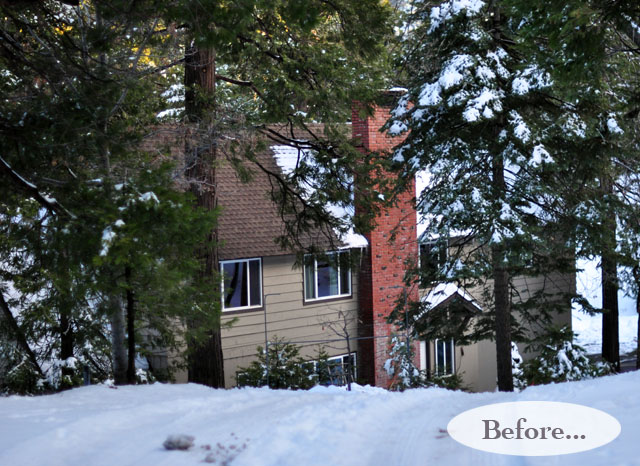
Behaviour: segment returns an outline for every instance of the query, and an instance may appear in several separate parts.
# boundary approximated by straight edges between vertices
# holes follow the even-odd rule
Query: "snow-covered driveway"
[[[378,389],[360,388],[350,393],[338,388],[316,388],[310,391],[272,391],[264,389],[214,390],[195,385],[154,385],[111,389],[105,386],[86,387],[51,396],[0,398],[0,465],[14,466],[95,465],[201,465],[207,456],[217,464],[295,466],[320,465],[537,465],[640,465],[637,442],[640,431],[640,373],[630,373],[598,380],[529,388],[520,394],[485,393],[471,394],[434,389],[411,390],[404,393],[391,393]],[[449,420],[462,411],[485,404],[518,400],[548,400],[578,403],[603,410],[616,417],[622,425],[622,434],[611,443],[598,449],[578,454],[543,458],[506,456],[472,450],[455,442],[445,433]],[[169,434],[195,435],[195,446],[188,451],[165,451],[161,444]]]

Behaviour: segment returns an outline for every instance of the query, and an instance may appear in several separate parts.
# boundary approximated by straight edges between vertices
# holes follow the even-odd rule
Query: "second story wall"
[[[357,290],[357,271],[351,270],[352,295],[348,297],[305,302],[304,297],[304,280],[302,267],[295,267],[295,255],[268,256],[262,259],[263,307],[244,311],[223,313],[223,324],[237,316],[237,321],[231,328],[222,330],[222,341],[225,364],[225,387],[235,386],[235,374],[240,367],[247,367],[257,356],[257,346],[265,347],[265,308],[267,320],[266,326],[268,338],[278,337],[294,343],[298,346],[302,357],[309,360],[314,360],[321,345],[331,357],[348,353],[343,328],[346,319],[347,333],[354,339],[351,348],[352,353],[356,351],[358,297]]]

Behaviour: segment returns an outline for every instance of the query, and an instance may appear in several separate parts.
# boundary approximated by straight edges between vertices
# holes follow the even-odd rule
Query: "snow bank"
[[[636,396],[640,373],[630,373],[595,380],[526,388],[522,393],[493,393],[471,394],[435,389],[423,389],[394,393],[369,387],[357,387],[352,393],[335,387],[318,387],[310,391],[274,391],[266,389],[215,390],[196,385],[152,385],[111,389],[105,386],[85,387],[50,396],[0,398],[0,465],[39,465],[200,465],[207,458],[217,464],[230,463],[234,466],[393,465],[459,465],[468,464],[521,465],[524,458],[493,454],[469,449],[451,439],[446,432],[448,421],[465,410],[491,403],[525,400],[566,401],[600,409],[617,418],[622,425],[621,435],[612,443],[592,451],[559,457],[527,458],[526,464],[598,465],[607,464],[637,464],[636,439],[640,424],[640,399]],[[194,435],[194,446],[186,451],[166,451],[161,444],[172,434]]]

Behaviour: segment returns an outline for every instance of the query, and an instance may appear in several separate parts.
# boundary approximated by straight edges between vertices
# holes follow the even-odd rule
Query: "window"
[[[455,346],[453,340],[443,340],[435,339],[435,375],[449,375],[454,373],[455,367]]]
[[[419,258],[420,264],[421,282],[423,287],[432,285],[434,281],[436,281],[438,271],[443,267],[447,259],[447,240],[439,240],[437,241],[432,241],[420,244],[420,250]]]
[[[304,296],[306,301],[312,300],[323,299],[334,297],[347,296],[351,295],[351,276],[349,262],[349,251],[327,253],[324,258],[319,258],[309,255],[305,256],[304,273]]]
[[[356,378],[356,352],[349,355],[348,354],[327,358],[326,363],[317,361],[311,361],[318,378],[319,385],[333,385],[342,386],[348,384],[347,376],[350,372],[351,376],[351,382],[355,382]]]
[[[261,307],[262,305],[262,286],[261,259],[252,259],[228,261],[221,261],[220,265],[223,276],[222,285],[223,307],[223,311],[239,309]]]

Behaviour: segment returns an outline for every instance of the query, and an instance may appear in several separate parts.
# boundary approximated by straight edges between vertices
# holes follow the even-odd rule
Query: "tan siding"
[[[276,336],[292,342],[297,342],[302,356],[308,359],[314,358],[320,345],[315,343],[303,343],[312,340],[342,340],[337,342],[326,342],[324,346],[329,355],[337,355],[346,353],[346,342],[330,328],[329,323],[342,323],[341,312],[349,317],[349,332],[354,338],[357,334],[357,325],[356,320],[358,303],[356,293],[357,288],[356,274],[352,272],[352,297],[337,300],[319,301],[305,305],[303,301],[303,273],[301,267],[294,268],[295,255],[263,257],[263,294],[266,300],[268,338]],[[237,322],[229,329],[222,330],[223,351],[225,359],[225,380],[227,388],[235,385],[234,377],[239,367],[246,367],[255,359],[257,346],[264,346],[264,309],[243,313],[223,316],[223,322],[237,317]],[[352,352],[356,346],[354,340],[352,344]]]

